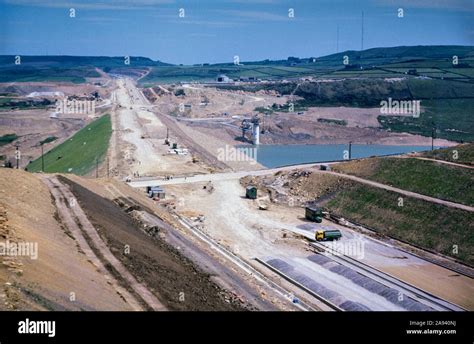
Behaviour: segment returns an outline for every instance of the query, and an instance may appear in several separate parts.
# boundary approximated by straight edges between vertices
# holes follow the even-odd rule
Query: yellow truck
[[[316,241],[327,241],[338,240],[342,237],[342,233],[338,230],[317,230],[315,233],[315,237]]]

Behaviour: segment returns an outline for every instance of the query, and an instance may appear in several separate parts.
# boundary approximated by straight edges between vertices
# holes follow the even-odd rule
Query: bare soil
[[[114,254],[138,280],[146,283],[151,291],[156,290],[157,295],[166,307],[171,310],[245,310],[239,302],[234,302],[224,290],[211,281],[211,276],[198,270],[190,260],[181,255],[179,251],[169,245],[159,238],[152,238],[144,233],[136,222],[130,217],[117,205],[103,198],[68,179],[64,178],[62,180],[70,185],[72,191],[79,201],[91,222],[106,242]],[[130,253],[125,253],[124,248],[126,244],[130,249]]]
[[[0,169],[0,203],[2,207],[0,230],[0,239],[2,243],[6,241],[36,243],[38,248],[38,259],[32,259],[26,256],[0,256],[0,309],[7,310],[132,310],[105,278],[79,249],[68,230],[60,221],[47,186],[35,176],[29,173],[10,169]],[[73,302],[71,294],[76,298]]]

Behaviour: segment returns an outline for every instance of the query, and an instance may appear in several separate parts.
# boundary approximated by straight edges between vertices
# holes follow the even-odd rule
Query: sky
[[[232,62],[237,55],[242,62],[269,59],[285,59],[289,56],[306,57],[318,57],[346,50],[360,50],[362,13],[364,11],[364,38],[363,49],[404,45],[474,45],[474,0],[252,0],[125,0],[79,1],[47,0],[0,0],[0,55],[70,55],[93,56],[142,56],[170,63],[181,64]],[[399,17],[399,9],[403,9],[403,17]],[[75,17],[71,17],[71,9],[75,10]]]

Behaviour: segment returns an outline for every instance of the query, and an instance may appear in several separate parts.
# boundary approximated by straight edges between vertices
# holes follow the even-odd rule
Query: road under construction
[[[121,107],[116,114],[116,121],[134,132],[120,136],[119,145],[135,145],[131,171],[139,170],[141,178],[128,178],[128,185],[139,190],[152,185],[158,185],[165,188],[168,201],[163,204],[188,230],[248,274],[254,276],[263,275],[289,292],[291,303],[322,309],[332,310],[459,311],[472,309],[472,296],[474,292],[472,268],[464,267],[455,273],[446,265],[404,249],[395,243],[390,243],[349,226],[326,219],[320,224],[308,224],[299,218],[300,208],[272,206],[272,210],[264,212],[243,196],[245,192],[239,181],[243,177],[272,175],[276,173],[304,169],[323,175],[329,174],[425,201],[470,212],[474,211],[472,207],[416,193],[357,177],[320,169],[320,164],[308,164],[269,169],[259,166],[255,169],[248,165],[235,169],[226,162],[218,161],[209,141],[204,145],[201,135],[175,117],[164,113],[145,98],[131,79],[119,79],[118,101]],[[343,233],[342,246],[361,242],[364,257],[335,254],[327,244],[314,242],[315,230],[335,227]],[[169,130],[173,136],[172,140],[187,148],[202,163],[193,165],[190,157],[166,155],[167,146],[162,143]],[[243,123],[242,127],[252,132],[259,124],[257,120]],[[145,133],[151,138],[137,139]]]
[[[107,84],[110,89],[109,108],[113,130],[107,154],[107,163],[97,167],[96,174],[107,177],[95,179],[68,175],[40,174],[39,178],[52,197],[52,206],[44,210],[58,221],[56,227],[64,229],[108,283],[99,290],[108,293],[112,310],[242,310],[405,311],[469,311],[474,309],[474,269],[452,259],[391,238],[382,237],[371,229],[341,218],[326,216],[318,223],[305,220],[304,209],[298,205],[273,203],[267,194],[249,200],[242,180],[248,178],[271,178],[286,173],[309,172],[322,179],[330,177],[341,183],[348,181],[451,209],[472,213],[473,207],[331,170],[331,163],[302,164],[269,169],[254,161],[224,160],[217,153],[225,147],[234,147],[234,143],[213,127],[209,130],[195,127],[196,123],[213,122],[222,127],[231,126],[245,143],[260,144],[264,116],[240,115],[233,120],[231,115],[190,118],[173,113],[177,102],[185,103],[186,99],[164,91],[158,103],[152,103],[137,86],[134,79],[114,76]],[[219,108],[229,112],[242,106],[254,106],[282,100],[274,95],[255,95],[218,90],[210,102],[223,98]],[[316,231],[340,231],[342,239],[332,242],[317,242],[315,236]],[[81,306],[85,309],[100,309],[104,307],[91,301]],[[183,87],[187,92],[201,92],[202,88],[198,85]],[[131,246],[132,255],[119,254],[127,246]],[[38,206],[47,203],[45,198],[37,201]],[[162,195],[155,198],[151,187]],[[59,268],[65,262],[55,261]],[[31,184],[45,192],[31,180]],[[17,210],[8,208],[13,215]],[[87,276],[95,276],[93,270]]]

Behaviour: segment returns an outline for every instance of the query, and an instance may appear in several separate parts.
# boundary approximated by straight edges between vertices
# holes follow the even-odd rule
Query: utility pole
[[[436,130],[434,126],[432,129],[431,142],[431,151],[435,150],[434,149],[434,139]]]
[[[16,148],[15,154],[16,164],[16,168],[19,169],[19,163],[21,156],[21,154],[19,150],[19,143],[17,142],[15,146]]]
[[[109,178],[109,173],[110,167],[109,162],[109,158],[107,155],[107,178]]]
[[[349,141],[349,160],[351,160],[351,155],[352,145],[352,141]]]
[[[41,171],[43,172],[45,171],[44,166],[44,143],[42,143],[41,146],[41,161],[42,167]]]
[[[98,170],[99,160],[100,159],[96,158],[96,178],[98,178]]]

